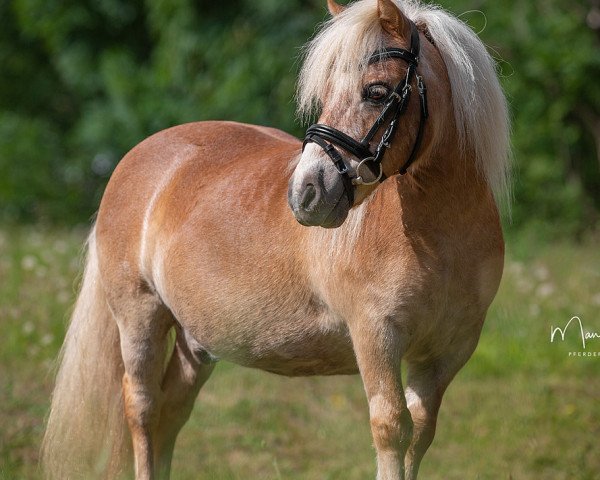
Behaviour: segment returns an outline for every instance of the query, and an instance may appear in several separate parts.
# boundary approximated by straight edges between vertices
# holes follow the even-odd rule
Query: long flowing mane
[[[425,28],[445,62],[450,82],[458,136],[464,151],[470,150],[474,153],[478,167],[493,192],[497,202],[503,203],[510,197],[510,149],[508,112],[505,98],[498,80],[494,61],[479,38],[465,23],[437,6],[426,5],[414,0],[394,0],[405,15],[421,28]],[[301,117],[315,114],[320,109],[320,100],[326,96],[335,102],[348,92],[357,89],[370,54],[383,46],[384,35],[378,18],[376,0],[361,0],[351,4],[345,11],[323,24],[321,30],[304,48],[305,59],[300,73],[297,92],[298,112]]]

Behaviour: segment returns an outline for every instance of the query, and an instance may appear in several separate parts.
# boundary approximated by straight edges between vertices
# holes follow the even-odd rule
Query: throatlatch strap
[[[399,169],[398,173],[401,175],[407,174],[407,170],[414,161],[416,157],[416,154],[420,147],[422,140],[424,130],[425,122],[428,117],[427,97],[426,95],[427,89],[421,77],[417,75],[417,86],[419,91],[420,105],[420,117],[418,131],[410,156],[403,166]]]

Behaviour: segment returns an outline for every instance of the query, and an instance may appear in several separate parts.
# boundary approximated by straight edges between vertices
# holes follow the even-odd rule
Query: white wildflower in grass
[[[69,302],[71,298],[71,295],[69,291],[65,290],[60,290],[62,291],[59,291],[56,297],[57,301],[61,304],[65,304]]]
[[[524,277],[520,277],[515,280],[515,284],[520,293],[530,293],[533,289],[534,286],[530,279]]]
[[[33,322],[31,321],[27,321],[23,324],[22,329],[23,333],[26,335],[30,335],[34,332],[35,328],[35,326]]]
[[[43,335],[40,340],[40,344],[43,346],[47,346],[49,345],[53,342],[54,338],[54,337],[52,334],[48,333],[44,335]]]
[[[522,276],[524,271],[524,267],[523,263],[515,261],[511,261],[508,266],[508,272],[514,276],[516,277],[520,277]]]
[[[26,271],[30,271],[34,269],[35,268],[37,264],[37,260],[35,256],[31,255],[26,255],[22,258],[21,265],[22,269]]]
[[[543,281],[548,280],[549,276],[550,278],[550,273],[548,269],[545,265],[537,265],[533,270],[533,274],[536,279],[540,281]]]
[[[59,239],[55,241],[53,245],[53,249],[58,253],[62,254],[66,253],[68,245],[67,244],[64,240],[60,239]]]
[[[536,295],[541,298],[547,298],[551,296],[555,291],[555,288],[553,284],[549,282],[544,282],[546,283],[542,283],[537,287],[536,291]]]
[[[27,349],[27,353],[29,357],[35,357],[39,354],[40,350],[40,347],[34,344]]]

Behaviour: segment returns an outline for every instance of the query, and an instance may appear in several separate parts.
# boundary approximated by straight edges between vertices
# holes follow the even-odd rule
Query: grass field
[[[541,247],[517,240],[509,242],[506,269],[500,292],[491,310],[477,352],[450,387],[443,404],[436,439],[422,467],[422,479],[555,479],[600,480],[600,339],[588,339],[586,352],[598,352],[596,357],[572,357],[567,352],[583,350],[576,326],[571,326],[563,342],[550,343],[550,326],[564,326],[572,316],[579,315],[586,329],[600,333],[600,251],[597,238],[580,244],[560,243]],[[221,363],[201,393],[194,414],[178,440],[173,479],[374,479],[374,454],[370,436],[366,403],[359,377],[288,379]],[[44,230],[24,227],[0,230],[0,479],[37,479],[37,453],[51,388],[53,359],[59,350],[80,267],[80,251],[85,232]]]

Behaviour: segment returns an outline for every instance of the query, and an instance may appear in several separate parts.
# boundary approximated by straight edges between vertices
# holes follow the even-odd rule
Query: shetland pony
[[[190,415],[196,397],[219,359],[288,376],[360,373],[367,397],[379,480],[415,479],[422,459],[434,437],[437,415],[445,389],[476,348],[487,310],[497,290],[502,273],[504,249],[497,204],[508,193],[508,114],[493,62],[482,43],[466,25],[441,9],[409,0],[360,0],[346,7],[327,0],[332,17],[307,46],[297,94],[300,114],[319,113],[319,121],[353,138],[361,138],[377,120],[395,85],[400,85],[409,69],[427,85],[428,115],[414,160],[404,175],[396,174],[415,146],[422,106],[416,93],[407,102],[379,166],[387,181],[344,181],[340,168],[356,174],[359,159],[333,142],[307,143],[271,128],[228,122],[202,122],[178,126],[158,133],[140,143],[123,158],[107,186],[88,243],[84,277],[62,351],[42,452],[45,475],[53,479],[134,477],[138,480],[168,479],[176,436]],[[418,63],[383,55],[372,61],[373,53],[385,49],[410,49],[420,43]],[[382,140],[384,126],[374,137],[370,148]],[[407,377],[401,379],[401,361],[406,365]],[[417,91],[413,82],[405,90]]]

